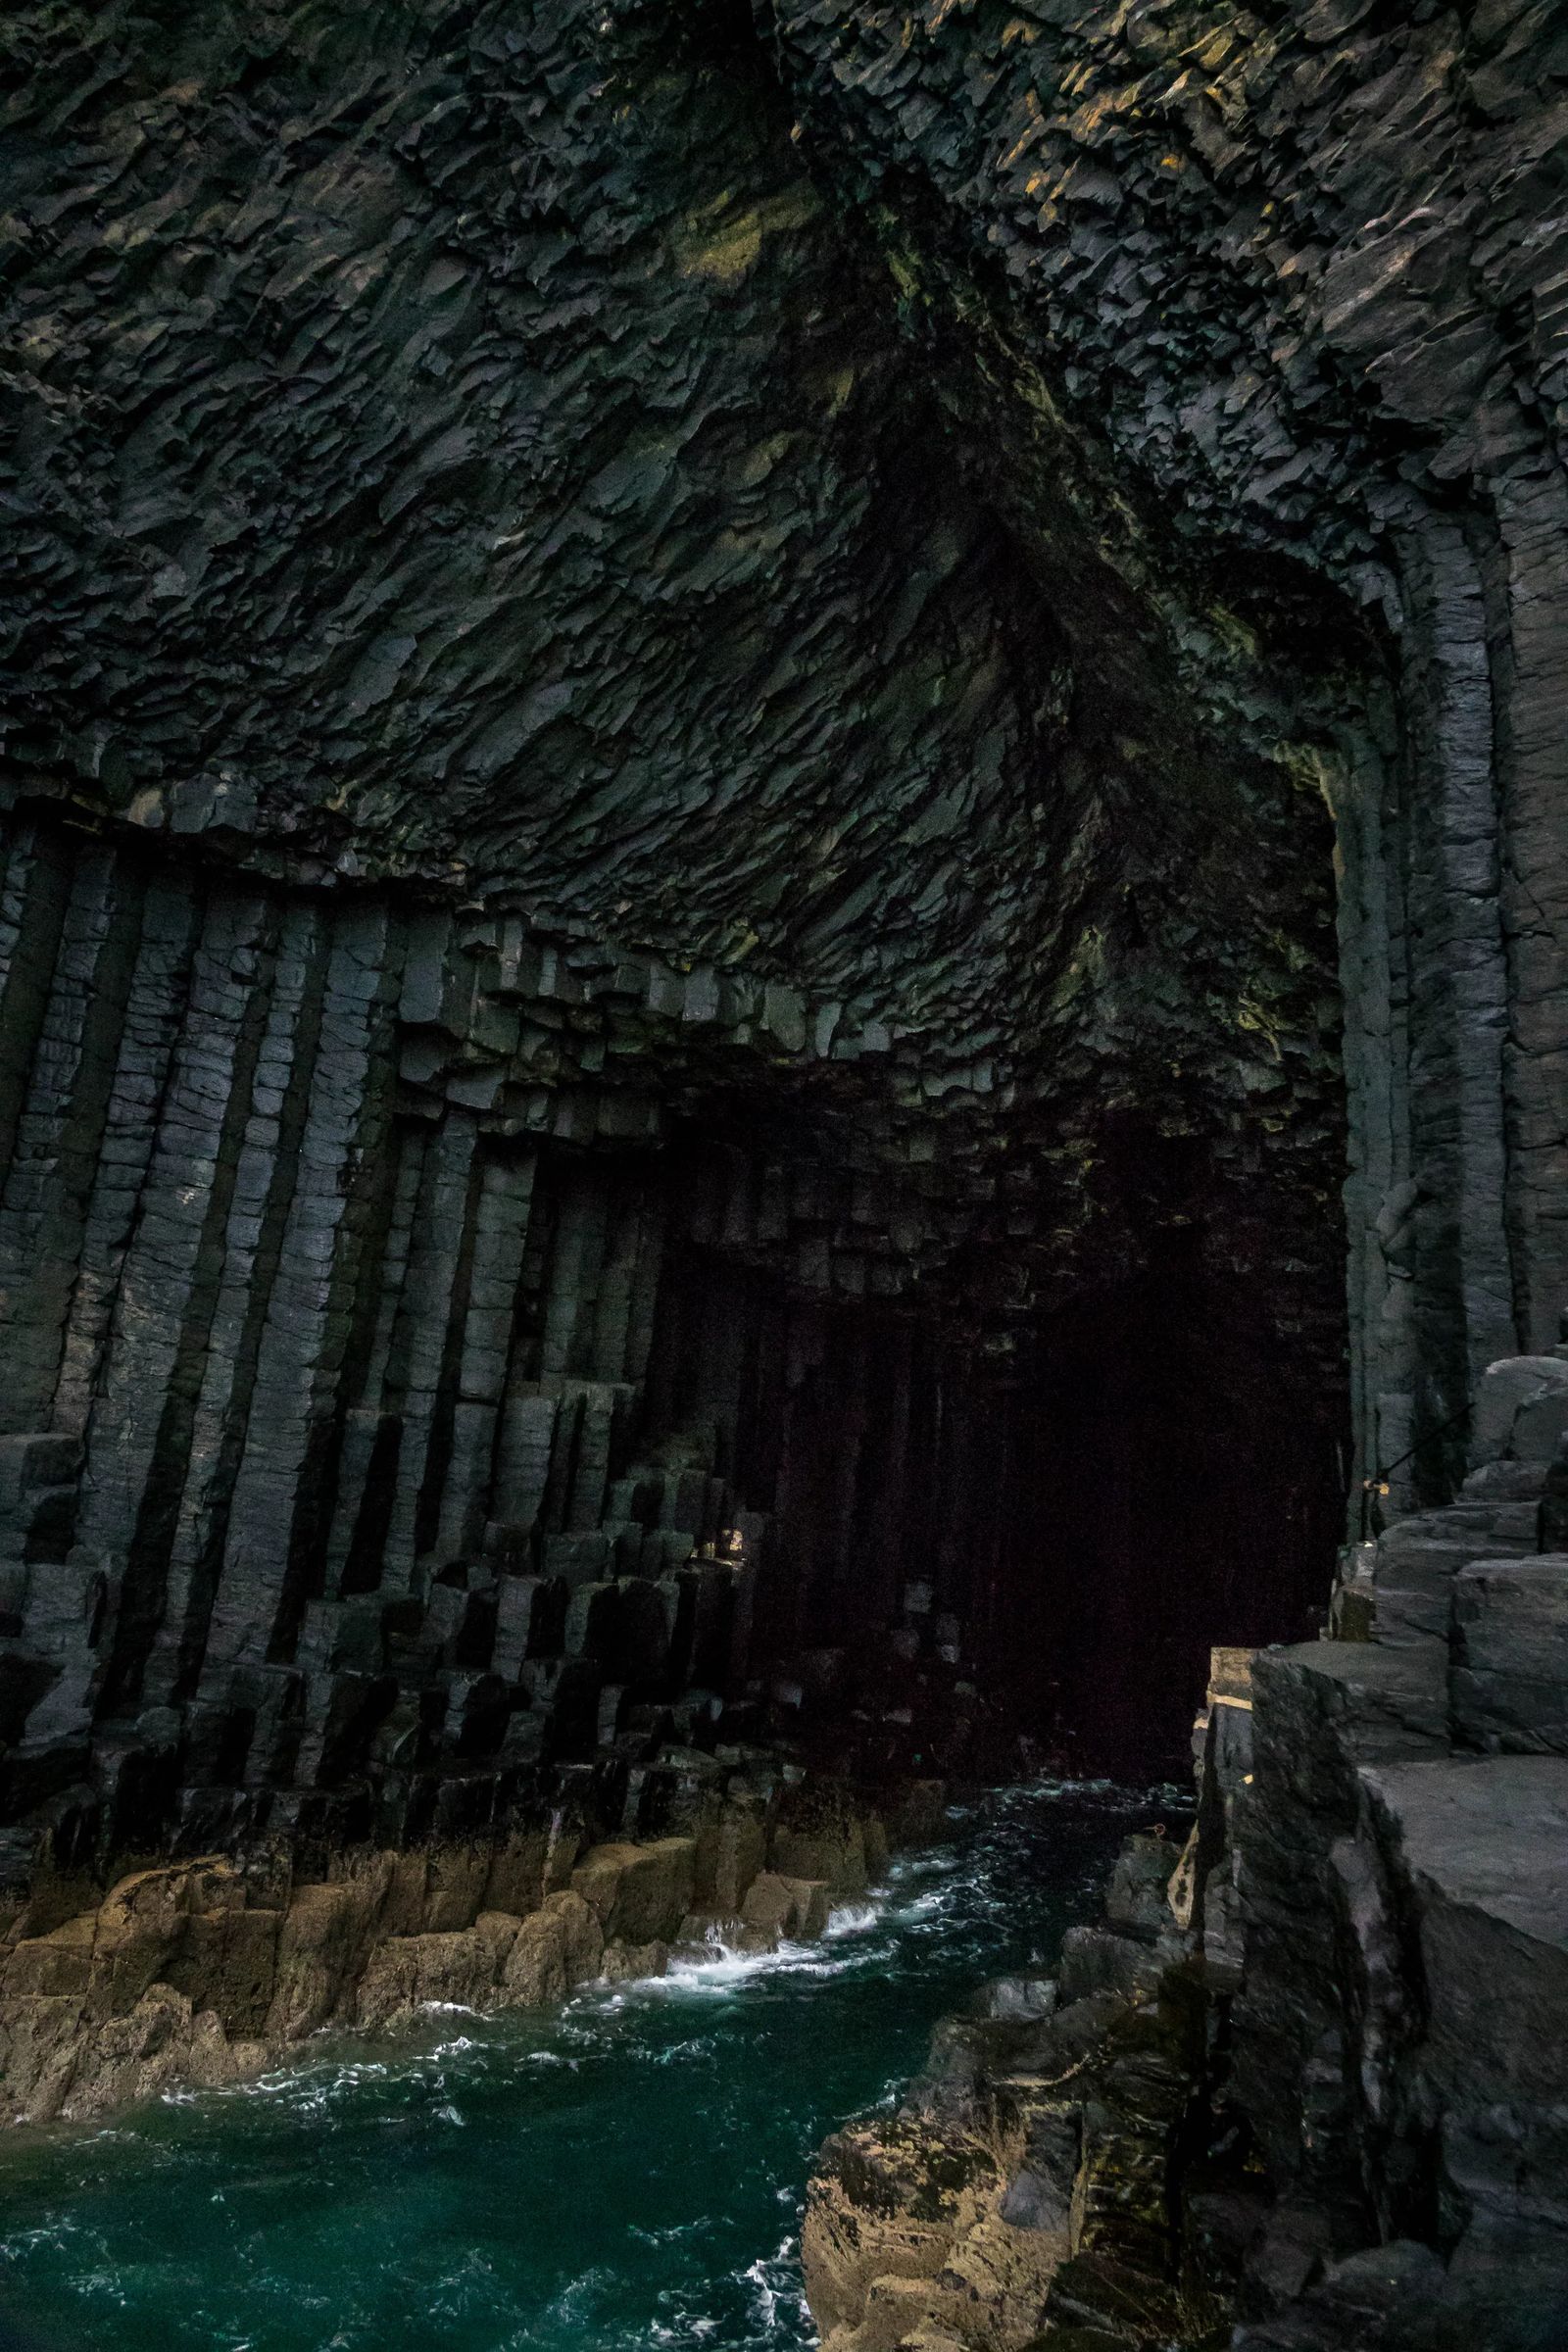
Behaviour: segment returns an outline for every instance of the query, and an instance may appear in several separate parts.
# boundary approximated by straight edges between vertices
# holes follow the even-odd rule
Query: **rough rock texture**
[[[997,1986],[937,2032],[931,2067],[896,2116],[853,2125],[822,2149],[803,2241],[808,2289],[829,2352],[1135,2351],[1235,2344],[1249,2352],[1549,2352],[1568,2337],[1568,1763],[1562,1751],[1568,1589],[1561,1556],[1535,1548],[1554,1528],[1546,1478],[1568,1479],[1566,1348],[1556,1356],[1499,1362],[1482,1381],[1476,1420],[1486,1449],[1455,1505],[1400,1519],[1377,1544],[1348,1549],[1328,1640],[1254,1653],[1217,1649],[1195,1735],[1200,1805],[1184,1853],[1152,1836],[1129,1839],[1109,1881],[1102,1924],[1067,1932],[1056,1981]]]
[[[1463,1422],[1480,1372],[1498,1355],[1552,1344],[1568,1294],[1563,836],[1565,799],[1562,237],[1557,169],[1567,100],[1560,12],[1539,0],[1396,9],[1374,1],[1062,0],[909,8],[770,0],[765,12],[813,154],[870,219],[902,286],[908,328],[933,353],[964,353],[1009,459],[1015,508],[1080,583],[1063,626],[1073,657],[1146,724],[1164,721],[1182,669],[1217,697],[1225,663],[1192,627],[1194,579],[1251,590],[1310,662],[1330,583],[1363,610],[1386,654],[1381,671],[1347,637],[1321,722],[1301,749],[1337,814],[1352,1163],[1348,1192],[1355,1414],[1364,1463],[1404,1467],[1399,1491],[1444,1500],[1464,1461]],[[1152,558],[1150,514],[1176,544]]]
[[[412,0],[372,11],[26,0],[0,26],[5,541],[0,642],[0,1742],[10,1903],[74,1883],[24,2001],[75,2000],[84,1937],[132,1861],[280,1848],[306,1890],[310,1852],[507,1838],[589,1788],[609,1848],[547,1912],[454,1890],[359,1972],[367,2015],[397,2016],[435,1986],[565,1984],[584,1908],[618,1970],[657,1966],[702,1894],[694,1838],[739,1737],[785,1713],[874,1765],[972,1757],[993,1690],[1037,1725],[1143,1715],[1213,1630],[1243,1645],[1292,1629],[1338,1511],[1342,1142],[1348,1108],[1349,1401],[1368,1541],[1343,1559],[1327,1641],[1216,1672],[1199,1831],[1175,1891],[1234,2053],[1209,2054],[1269,2171],[1275,2205],[1233,2264],[1268,2343],[1374,2341],[1422,2326],[1548,2328],[1562,2234],[1559,2086],[1463,2002],[1494,1965],[1538,2034],[1560,2033],[1560,1922],[1479,1870],[1491,1837],[1526,1886],[1559,1838],[1568,1372],[1552,1353],[1568,1293],[1561,149],[1568,50],[1549,5],[1195,0]],[[909,2242],[948,2299],[924,2330],[1139,2339],[1189,2326],[1116,2267],[1186,2291],[1168,2213],[1193,2066],[1144,2036],[1174,1973],[1130,1862],[1108,1926],[1073,1940],[1066,2020],[1032,2021],[1041,2063],[1086,2070],[1066,2236],[1055,2128],[976,2090],[961,2162]],[[746,1814],[713,1831],[712,1906],[750,1935],[808,1925],[867,1856],[804,1817],[766,1853]],[[208,2014],[155,1976],[107,2013],[104,2081],[136,2086]],[[936,2089],[897,2160],[846,2147],[847,2203],[911,2213],[945,2146]],[[821,2260],[839,2325],[881,2348],[915,2315],[898,2261],[877,2313],[852,2232]],[[316,2003],[346,1930],[314,1892],[300,1915]],[[1097,2244],[1100,2192],[1137,2241]]]
[[[1214,1922],[1226,1985],[1235,1985],[1230,2094],[1261,2148],[1278,2200],[1251,2261],[1252,2295],[1275,2316],[1241,2340],[1260,2346],[1465,2344],[1539,2352],[1568,2329],[1568,2204],[1563,2200],[1568,2031],[1568,1763],[1561,1752],[1568,1698],[1562,1650],[1568,1599],[1562,1559],[1536,1549],[1548,1458],[1561,1427],[1562,1362],[1500,1362],[1484,1381],[1477,1420],[1491,1452],[1451,1507],[1406,1518],[1346,1561],[1334,1618],[1342,1639],[1258,1654],[1251,1663],[1250,1740],[1228,1762],[1227,1844],[1199,1900],[1205,1952]],[[1387,2278],[1364,2250],[1380,2243],[1396,2259]]]
[[[1129,516],[1144,587],[1120,586],[1017,450],[978,349],[933,358],[905,267],[797,103],[807,70],[733,9],[421,4],[341,20],[310,7],[92,10],[50,2],[2,27],[6,441],[0,789],[10,809],[0,903],[0,1804],[21,1877],[41,1835],[72,1859],[208,1849],[262,1834],[402,1842],[479,1829],[565,1760],[646,1761],[647,1710],[679,1704],[690,1740],[722,1695],[857,1717],[887,1752],[962,1754],[987,1686],[1035,1722],[1153,1728],[1175,1642],[1195,1674],[1213,1612],[1254,1639],[1294,1626],[1335,1516],[1339,1095],[1323,717],[1384,662],[1364,628],[1165,570],[1166,535]],[[1248,1525],[1268,1508],[1282,1529],[1274,1578],[1249,1573]],[[1101,1671],[1141,1619],[1143,1676]]]
[[[589,1002],[628,987],[688,1050],[760,1058],[775,1096],[849,1104],[867,1127],[955,1126],[944,1144],[865,1140],[876,1172],[912,1157],[969,1212],[941,1242],[1008,1232],[981,1210],[1004,1185],[1014,1221],[1044,1184],[1054,1232],[1021,1281],[1058,1284],[1070,1235],[1097,1206],[1082,1179],[1111,1106],[1255,1178],[1262,1129],[1238,1130],[1262,1096],[1312,1187],[1336,1139],[1324,989],[1328,878],[1316,797],[1280,751],[1290,711],[1214,726],[1188,692],[1147,748],[1078,679],[1060,625],[1086,584],[1043,564],[947,456],[924,368],[903,347],[897,284],[852,210],[825,210],[760,42],[732,12],[513,5],[416,7],[327,29],[309,10],[212,12],[174,56],[134,11],[24,10],[6,28],[14,102],[16,502],[36,523],[18,548],[8,743],[17,794],[90,802],[191,856],[206,845],[258,870],[364,881],[401,875],[545,926],[541,1014],[523,1038],[534,1086],[564,1075],[582,979],[556,976],[555,948],[579,947]],[[475,1046],[505,1087],[508,1015],[492,1013]],[[1237,649],[1238,696],[1295,693]],[[658,1097],[676,1080],[639,1036]]]
[[[1219,2272],[1203,2239],[1202,2199],[1184,2182],[1180,2161],[1203,2110],[1203,1992],[1189,1964],[1193,1938],[1178,1929],[1166,1896],[1178,1848],[1161,1835],[1128,1839],[1111,1882],[1103,1927],[1070,1932],[1057,1980],[1000,1979],[937,2031],[928,2066],[897,2112],[851,2125],[823,2145],[809,2189],[802,2241],[807,2292],[827,2352],[964,2352],[967,2346],[1004,2352],[1056,2343],[1089,2352],[1211,2340],[1227,2310]]]
[[[0,2121],[76,2120],[182,2084],[213,2084],[252,2075],[311,2034],[329,2028],[362,2032],[404,2025],[432,2003],[485,2010],[556,2004],[581,1984],[662,1975],[674,1943],[705,1945],[727,1933],[726,1915],[743,1910],[742,1949],[817,1936],[830,1916],[829,1886],[768,1876],[768,1849],[789,1835],[789,1797],[755,1766],[733,1774],[687,1836],[589,1843],[558,1814],[548,1828],[425,1848],[334,1850],[324,1877],[300,1879],[281,1840],[236,1861],[212,1855],[128,1873],[91,1909],[71,1909],[83,1887],[45,1879],[0,1944]],[[886,1852],[877,1819],[842,1805],[843,1853]],[[792,1890],[783,1907],[768,1898],[777,1886]],[[736,1831],[750,1859],[735,1867]]]

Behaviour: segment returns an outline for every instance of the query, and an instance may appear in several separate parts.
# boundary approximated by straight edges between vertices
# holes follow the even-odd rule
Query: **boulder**
[[[528,1915],[520,1921],[502,1976],[500,1991],[507,2004],[528,2007],[550,2007],[560,2002],[567,1992],[564,1930],[561,1920],[544,1909]]]
[[[819,1936],[826,1925],[830,1910],[829,1890],[824,1882],[794,1879],[775,1872],[762,1873],[750,1887],[740,1913],[743,1926],[754,1934],[760,1933],[775,1940],[779,1938],[808,1939]]]
[[[1481,1556],[1529,1554],[1535,1550],[1535,1513],[1529,1505],[1504,1505],[1489,1508],[1460,1505],[1400,1520],[1379,1540],[1372,1575],[1375,1640],[1385,1646],[1413,1646],[1425,1642],[1447,1643],[1454,1579],[1462,1567]]]
[[[598,1975],[605,1943],[599,1922],[591,1907],[576,1893],[566,1890],[548,1895],[540,1907],[515,1924],[515,1934],[501,1978],[502,1995],[509,2004],[545,2008],[558,2002],[576,1986]]]
[[[1510,1756],[1383,1765],[1361,1772],[1375,1831],[1399,1895],[1418,1931],[1427,2024],[1420,2059],[1424,2076],[1449,2112],[1476,2113],[1499,2105],[1568,2104],[1568,1758]]]
[[[1453,1667],[1450,1684],[1455,1729],[1460,1740],[1489,1751],[1568,1753],[1568,1554],[1476,1561],[1460,1570],[1453,1583]]]
[[[593,1909],[606,1939],[638,1943],[672,1939],[692,1903],[695,1879],[696,1839],[672,1837],[646,1845],[612,1842],[596,1846],[578,1862],[572,1874],[572,1889]]]
[[[1338,2143],[1324,2122],[1305,2126],[1307,2086],[1320,2051],[1343,2030],[1338,1987],[1341,1952],[1333,1849],[1354,1835],[1363,1802],[1357,1768],[1446,1756],[1448,1745],[1446,1645],[1433,1642],[1396,1649],[1370,1642],[1317,1642],[1257,1652],[1253,1660],[1253,1781],[1238,1799],[1240,1930],[1248,1975],[1234,2008],[1236,2094],[1277,2177],[1290,2181],[1306,2162],[1339,2163]]]
[[[599,1971],[604,1944],[602,1926],[593,1908],[576,1893],[567,1888],[548,1897],[542,1907],[543,1914],[559,1923],[562,1936],[563,1956],[568,1989],[593,1980]]]
[[[604,1953],[603,1978],[608,1984],[661,1977],[666,1973],[669,1959],[669,1944],[657,1938],[643,1944],[633,1944],[618,1940],[607,1945]]]
[[[519,1924],[506,1914],[485,1914],[471,1929],[389,1939],[372,1950],[357,1994],[357,2020],[363,2027],[399,2022],[422,2006],[439,2003],[480,2008],[488,2003],[504,1974]]]
[[[1544,1466],[1551,1462],[1568,1427],[1568,1362],[1557,1356],[1527,1355],[1501,1359],[1489,1366],[1478,1386],[1472,1423],[1470,1453],[1472,1466],[1499,1460],[1523,1461]]]

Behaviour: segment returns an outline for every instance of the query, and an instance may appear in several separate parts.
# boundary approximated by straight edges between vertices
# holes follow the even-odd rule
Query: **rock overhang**
[[[1126,513],[1108,564],[1100,532],[1028,519],[1073,504],[980,448],[1004,423],[982,352],[937,359],[906,331],[913,299],[859,218],[823,185],[765,46],[734,11],[410,9],[327,33],[309,17],[184,22],[162,50],[136,13],[18,19],[16,386],[25,414],[19,495],[42,533],[18,555],[11,779],[247,867],[410,885],[530,918],[554,939],[673,958],[690,1004],[723,1028],[726,993],[798,996],[824,1063],[886,1040],[894,1093],[963,1110],[976,1142],[932,1147],[935,1166],[981,1160],[994,1193],[1004,1154],[987,1094],[1032,1133],[1005,1170],[1053,1168],[1058,1196],[1033,1222],[1072,1225],[1105,1112],[1173,1132],[1244,1128],[1265,1160],[1304,1097],[1324,1140],[1336,1115],[1324,889],[1299,889],[1317,798],[1243,707],[1269,692],[1242,628],[1211,609],[1174,649],[1159,562]],[[739,1007],[728,1027],[763,1044],[762,1094],[779,1030]]]

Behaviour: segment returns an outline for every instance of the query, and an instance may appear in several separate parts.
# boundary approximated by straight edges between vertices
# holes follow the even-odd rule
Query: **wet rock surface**
[[[336,2014],[389,2022],[433,1997],[555,1998],[585,1969],[650,1974],[705,1917],[753,1938],[810,1932],[877,1867],[863,1832],[736,1795],[749,1742],[842,1775],[980,1769],[1016,1729],[1133,1722],[1216,1632],[1198,1831],[1178,1869],[1134,1850],[1050,1996],[1018,1986],[959,2033],[887,2134],[851,2128],[828,2162],[808,2259],[839,2346],[1196,2341],[1232,2303],[1258,2345],[1547,2344],[1561,2318],[1563,1824],[1568,1244],[1560,149],[1568,65],[1555,10],[1169,0],[712,5],[91,8],[50,0],[0,27],[5,539],[0,648],[0,1814],[9,2076],[38,2115],[223,2071]],[[1349,1417],[1365,1540],[1343,1555],[1325,1642],[1260,1651],[1320,1586],[1343,1481],[1340,1175],[1348,1132]]]
[[[1185,2242],[1177,2167],[1202,2105],[1202,1993],[1165,1894],[1178,1847],[1166,1838],[1140,1835],[1125,1846],[1110,1904],[1120,1923],[1068,1934],[1057,1980],[998,1980],[937,2032],[928,2068],[894,2117],[854,2125],[823,2146],[809,2195],[802,2245],[808,2295],[830,2352],[889,2352],[892,2346],[1022,2346],[1057,2341],[1082,2347],[1155,2345],[1211,2334],[1226,2315],[1222,2292]],[[1150,1896],[1135,1924],[1125,1918],[1129,1880]]]
[[[753,1953],[820,1936],[838,1898],[826,1879],[808,1882],[768,1871],[802,1810],[813,1823],[817,1848],[842,1885],[852,1862],[863,1894],[867,1849],[879,1871],[889,1849],[881,1823],[853,1792],[815,1788],[805,1797],[759,1760],[718,1780],[690,1836],[594,1841],[587,1819],[453,1845],[334,1851],[325,1876],[302,1880],[285,1845],[237,1861],[219,1855],[148,1868],[122,1877],[93,1909],[70,1910],[82,1888],[42,1883],[0,1945],[0,2072],[5,2122],[75,2121],[172,2089],[244,2081],[323,2029],[373,2031],[411,2024],[433,2003],[477,2011],[553,2006],[589,1981],[615,1984],[664,1974],[672,1947],[704,1952],[720,1938]]]
[[[1559,1558],[1533,1547],[1553,1534],[1547,1461],[1562,1462],[1557,1358],[1501,1360],[1485,1378],[1465,1496],[1346,1551],[1329,1639],[1256,1653],[1218,1649],[1196,1732],[1199,1812],[1184,1851],[1149,1835],[1127,1841],[1106,1888],[1103,1924],[1066,1933],[1056,1981],[1000,1984],[937,2032],[929,2073],[894,2121],[858,2123],[822,2150],[805,2240],[808,2293],[832,2352],[881,2352],[888,2346],[1074,2346],[1081,2352],[1233,2343],[1265,2352],[1546,2352],[1568,2327],[1568,2213],[1563,2194],[1568,2078],[1568,1762],[1560,1753]]]

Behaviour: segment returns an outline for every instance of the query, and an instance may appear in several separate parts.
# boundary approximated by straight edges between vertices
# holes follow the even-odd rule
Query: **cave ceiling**
[[[20,8],[7,19],[5,725],[7,790],[207,860],[350,892],[380,886],[523,918],[570,954],[662,958],[688,995],[679,1034],[644,1044],[700,1115],[801,1120],[876,1168],[931,1164],[951,1201],[944,1246],[1009,1302],[1138,1258],[1151,1223],[1207,1224],[1220,1256],[1323,1279],[1340,1144],[1329,810],[1340,769],[1391,743],[1389,636],[1399,592],[1381,551],[1397,502],[1474,461],[1480,335],[1445,297],[1457,213],[1449,148],[1415,221],[1344,237],[1385,187],[1409,204],[1409,148],[1453,102],[1419,28],[1391,60],[1379,10],[1195,8],[519,5]]]
[[[1487,1366],[1554,1344],[1568,1289],[1568,718],[1560,343],[1568,52],[1547,5],[937,0],[920,9],[781,0],[415,0],[401,6],[25,0],[0,23],[0,1548],[15,1653],[1,1813],[121,1850],[193,1804],[192,1833],[319,1817],[412,1837],[439,1806],[506,1808],[510,1775],[622,1738],[636,1709],[811,1653],[913,1611],[1027,1681],[1035,1713],[1093,1710],[1102,1655],[1291,1632],[1332,1550],[1348,1476],[1404,1501],[1453,1493]],[[728,1666],[660,1634],[657,1611],[724,1586],[732,1550],[760,1597]],[[157,1803],[128,1785],[159,1754]]]

